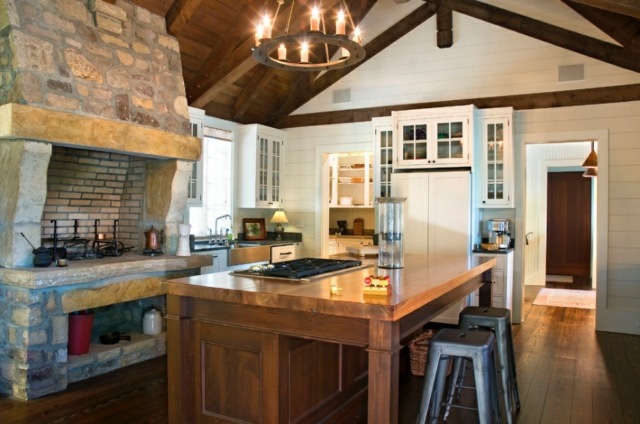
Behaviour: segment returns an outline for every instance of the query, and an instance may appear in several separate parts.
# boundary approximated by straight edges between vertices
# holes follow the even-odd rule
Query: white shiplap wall
[[[448,49],[437,49],[435,19],[429,20],[300,108],[297,114],[455,99],[532,93],[640,83],[640,75],[491,25],[454,12],[454,46]],[[515,116],[516,143],[530,134],[539,133],[607,130],[609,136],[608,234],[607,267],[608,284],[604,299],[608,308],[640,312],[640,102],[520,111]],[[303,255],[308,256],[320,253],[321,174],[319,156],[334,146],[353,145],[364,149],[373,144],[369,122],[288,129],[286,156],[286,212],[290,219],[287,229],[303,232]],[[517,0],[500,0],[488,2],[498,6],[528,14],[533,11],[536,18],[557,25],[570,28],[589,36],[611,41],[564,5],[554,0],[539,0],[532,2]],[[392,0],[381,0],[374,8],[382,8],[381,28],[395,21],[391,14],[404,14],[423,3],[418,0],[395,6]],[[557,83],[558,65],[585,64],[585,80],[566,83]],[[351,103],[332,104],[333,90],[351,89]],[[640,333],[640,314],[632,315],[634,322],[619,330]],[[516,286],[523,282],[521,257],[516,263]]]

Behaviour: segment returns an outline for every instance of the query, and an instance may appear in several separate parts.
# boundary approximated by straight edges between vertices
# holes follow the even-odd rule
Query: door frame
[[[322,257],[328,256],[329,228],[329,163],[328,159],[330,154],[337,153],[368,152],[372,152],[373,150],[371,142],[361,143],[333,144],[317,146],[315,150],[315,160],[316,178],[315,187],[319,188],[320,192],[316,194],[315,217],[315,247],[314,251],[319,252]]]
[[[516,192],[515,196],[516,206],[516,234],[520,236],[515,240],[513,310],[513,322],[518,323],[524,320],[523,312],[524,300],[524,276],[525,233],[526,176],[525,172],[526,158],[526,144],[551,144],[581,141],[596,141],[598,146],[598,175],[595,182],[592,196],[596,198],[592,215],[595,232],[592,242],[594,248],[592,252],[593,284],[598,287],[596,294],[596,330],[620,331],[611,329],[620,327],[618,311],[606,310],[608,244],[608,172],[609,131],[605,129],[594,130],[521,134],[515,148],[516,165]]]

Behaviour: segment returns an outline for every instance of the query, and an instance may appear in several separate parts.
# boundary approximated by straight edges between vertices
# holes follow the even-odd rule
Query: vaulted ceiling
[[[189,105],[206,110],[207,115],[242,123],[257,123],[284,128],[288,127],[368,120],[375,116],[388,115],[391,109],[399,109],[402,105],[334,113],[329,112],[300,116],[289,116],[292,112],[416,27],[430,19],[438,19],[438,48],[448,48],[452,39],[449,23],[453,13],[463,14],[634,72],[640,72],[640,0],[559,0],[619,44],[593,38],[476,0],[427,0],[410,14],[364,45],[367,58],[355,66],[323,73],[283,71],[258,64],[251,55],[256,17],[275,6],[275,0],[130,0],[136,4],[166,18],[168,32],[177,38],[180,46],[184,79]],[[565,93],[564,100],[569,104],[608,101],[640,100],[640,84],[604,90],[600,89],[584,90],[578,93]],[[359,23],[375,4],[376,0],[345,0],[354,21]],[[541,103],[548,102],[556,105],[563,102],[563,93],[543,93],[538,95]],[[304,28],[309,18],[293,15],[291,28]],[[317,0],[297,0],[296,7],[300,9],[315,4]],[[328,9],[342,0],[322,0],[322,7]],[[496,106],[501,99],[483,99],[487,106]],[[518,98],[510,98],[508,102],[518,110]],[[531,104],[531,96],[527,96],[526,103]],[[394,0],[399,4],[408,0]],[[460,99],[467,103],[474,99]]]

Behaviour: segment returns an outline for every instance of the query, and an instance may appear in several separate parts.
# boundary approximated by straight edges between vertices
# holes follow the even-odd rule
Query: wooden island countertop
[[[249,339],[272,336],[303,339],[364,348],[368,361],[368,383],[364,387],[368,423],[396,423],[398,418],[399,351],[402,347],[401,340],[415,331],[451,304],[482,286],[488,279],[483,277],[496,263],[495,258],[477,258],[469,256],[428,257],[423,255],[405,255],[405,267],[401,269],[378,269],[376,259],[363,259],[363,267],[329,275],[313,277],[307,283],[250,276],[240,276],[225,272],[175,279],[165,283],[168,296],[167,328],[168,334],[170,423],[199,421],[198,414],[211,415],[222,422],[238,419],[259,419],[263,422],[313,421],[319,419],[313,413],[323,401],[309,405],[309,411],[293,413],[288,402],[291,396],[266,389],[267,381],[283,383],[280,375],[269,375],[269,362],[277,370],[282,360],[269,355],[273,341],[251,349],[260,351],[258,368],[263,374],[257,377],[256,406],[247,406],[246,401],[235,411],[233,406],[223,405],[209,397],[214,389],[207,385],[207,380],[220,381],[221,375],[227,372],[221,364],[208,375],[204,368],[207,356],[205,346],[219,346],[245,332],[251,333]],[[363,294],[364,278],[370,275],[389,275],[392,288],[387,296]],[[203,339],[204,323],[211,324],[210,340]],[[220,358],[221,351],[213,348],[212,357]],[[229,390],[226,385],[216,391]],[[216,338],[224,332],[224,339]]]

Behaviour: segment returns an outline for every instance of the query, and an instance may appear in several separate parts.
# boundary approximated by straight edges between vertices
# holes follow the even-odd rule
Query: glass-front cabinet
[[[476,110],[473,105],[443,108],[415,110],[393,112],[395,161],[394,165],[397,169],[408,168],[462,167],[471,167],[473,143],[473,128]]]
[[[480,115],[482,126],[482,134],[479,140],[479,161],[478,165],[479,173],[479,195],[480,207],[490,208],[495,207],[501,208],[508,207],[513,207],[514,203],[513,182],[514,184],[512,122],[513,108],[496,108],[482,111]]]
[[[203,163],[202,158],[198,161],[193,163],[192,171],[188,179],[187,204],[188,206],[201,207],[203,204]],[[202,148],[203,130],[203,122],[205,115],[205,111],[200,109],[189,107],[191,131],[191,135],[200,139]]]
[[[391,116],[387,117],[372,118],[374,141],[375,139],[374,148],[374,197],[391,197],[391,175],[393,171],[393,122]]]
[[[287,134],[283,131],[257,124],[241,126],[238,131],[237,178],[238,183],[235,187],[242,187],[236,192],[237,206],[241,208],[281,208],[283,203],[284,159],[284,142]]]

